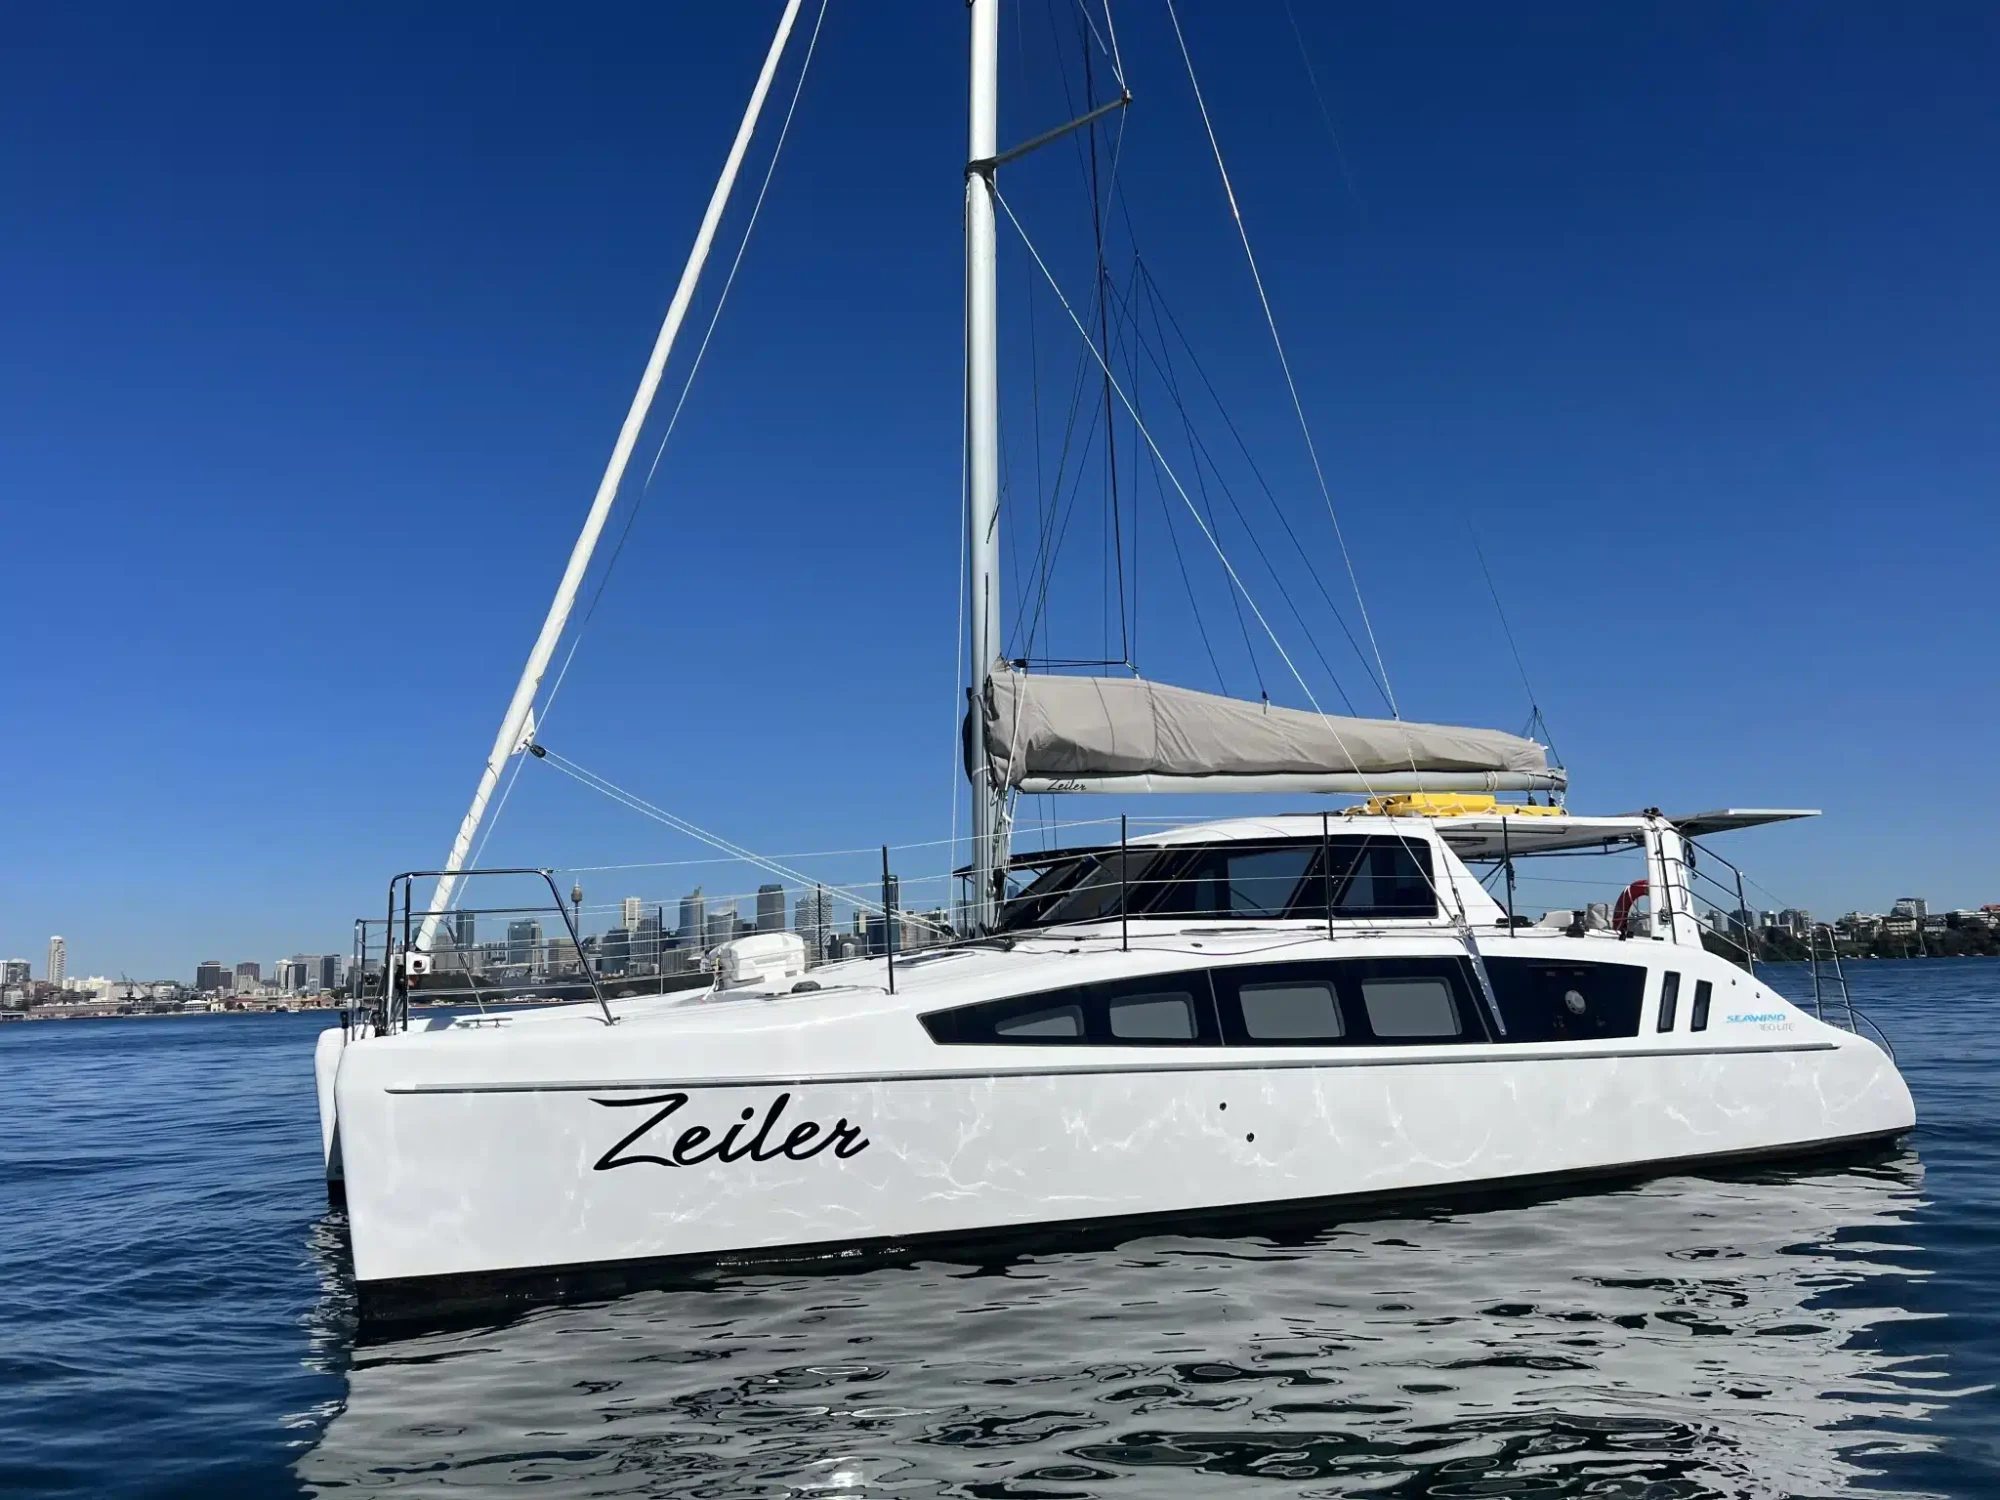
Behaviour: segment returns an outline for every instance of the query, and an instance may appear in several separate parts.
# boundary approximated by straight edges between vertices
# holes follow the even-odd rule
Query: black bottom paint
[[[729,1274],[841,1273],[918,1260],[949,1260],[991,1265],[1026,1255],[1112,1247],[1125,1240],[1158,1232],[1292,1235],[1311,1234],[1341,1220],[1421,1207],[1440,1209],[1508,1206],[1585,1184],[1607,1187],[1693,1171],[1740,1171],[1770,1163],[1845,1162],[1880,1154],[1906,1134],[1899,1132],[1458,1184],[1272,1202],[1239,1207],[1207,1208],[756,1249],[356,1282],[357,1305],[364,1338],[499,1321],[537,1305],[606,1300],[642,1290],[697,1288]],[[343,1185],[329,1181],[329,1197]]]

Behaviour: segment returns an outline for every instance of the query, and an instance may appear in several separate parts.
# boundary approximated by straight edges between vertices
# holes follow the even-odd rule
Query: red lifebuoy
[[[1612,929],[1622,935],[1625,933],[1627,920],[1636,901],[1649,893],[1648,879],[1642,878],[1633,881],[1618,897],[1613,910]]]

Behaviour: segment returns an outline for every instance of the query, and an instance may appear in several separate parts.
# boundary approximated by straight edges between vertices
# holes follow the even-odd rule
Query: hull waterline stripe
[[[406,1095],[772,1088],[1128,1074],[1191,1073],[1363,1067],[1416,1067],[1523,1062],[1555,1062],[1645,1058],[1754,1056],[1839,1050],[1837,1042],[1818,1041],[1747,1047],[1668,1048],[1652,1047],[1591,1051],[1532,1051],[1520,1045],[1499,1053],[1441,1056],[1360,1056],[1087,1065],[1063,1067],[973,1068],[805,1075],[746,1075],[704,1078],[662,1078],[577,1081],[426,1083],[389,1085],[383,1093]]]

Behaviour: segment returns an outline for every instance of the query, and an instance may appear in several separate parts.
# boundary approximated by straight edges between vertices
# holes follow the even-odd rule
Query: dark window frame
[[[1630,1039],[1640,1035],[1650,970],[1643,964],[1537,957],[1514,957],[1487,952],[1484,960],[1507,1031],[1506,1040],[1525,1044]],[[1567,989],[1578,988],[1596,1008],[1580,1014],[1569,1013],[1560,1003]]]
[[[1050,862],[1027,887],[1004,903],[1002,930],[1019,931],[1073,922],[1117,920],[1123,904],[1134,918],[1203,921],[1331,920],[1335,922],[1434,921],[1440,913],[1436,867],[1429,840],[1391,834],[1341,832],[1322,837],[1282,838],[1158,846],[1105,847]],[[1252,913],[1227,909],[1227,863],[1233,859],[1293,850],[1307,857],[1280,909]],[[1371,895],[1380,881],[1402,900],[1358,906],[1347,904],[1365,879]],[[1190,899],[1218,879],[1205,900]],[[1334,900],[1330,919],[1328,911],[1329,887]]]
[[[1327,961],[1336,973],[1351,1045],[1388,1047],[1460,1045],[1495,1041],[1467,959],[1455,955],[1336,959]],[[1375,1032],[1361,987],[1364,979],[1442,978],[1447,984],[1461,1029],[1456,1035],[1380,1036]]]
[[[1356,1044],[1347,1003],[1334,968],[1344,960],[1323,959],[1282,963],[1233,965],[1209,971],[1225,1046],[1279,1048],[1304,1047],[1350,1047]],[[1325,984],[1333,990],[1334,1002],[1343,1027],[1342,1035],[1335,1038],[1262,1038],[1250,1036],[1241,1008],[1241,991],[1245,986],[1285,984]]]
[[[1695,995],[1690,1014],[1690,1032],[1704,1032],[1708,1026],[1713,994],[1713,981],[1702,979],[1696,983]]]
[[[1667,971],[1663,974],[1657,1010],[1656,1033],[1670,1033],[1675,1030],[1677,1019],[1678,995],[1682,976],[1679,971]]]
[[[968,1004],[922,1014],[918,1019],[934,1043],[941,1045],[1120,1048],[1222,1047],[1210,974],[1205,968],[1108,981],[1101,981]],[[1177,993],[1188,994],[1193,1006],[1196,1034],[1192,1037],[1120,1037],[1111,1032],[1110,1007],[1115,1000]],[[1082,1036],[1000,1036],[994,1028],[1002,1021],[1072,1005],[1080,1008],[1083,1020]]]

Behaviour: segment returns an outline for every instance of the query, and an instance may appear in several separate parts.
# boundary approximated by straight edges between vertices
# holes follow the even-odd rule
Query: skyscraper
[[[816,961],[827,956],[827,942],[835,934],[831,896],[823,886],[817,886],[801,895],[795,907],[794,927],[805,943],[808,955]]]
[[[461,953],[469,955],[476,949],[476,916],[474,912],[461,910],[454,914],[453,929],[454,943]]]
[[[25,985],[31,981],[32,973],[31,963],[25,960],[9,959],[0,964],[0,985],[10,986]]]
[[[236,988],[242,990],[256,987],[261,981],[261,964],[255,961],[238,962],[234,969],[237,981]]]
[[[635,965],[645,970],[658,971],[661,962],[662,944],[660,913],[642,916],[632,942],[632,957]]]
[[[339,989],[342,977],[343,965],[342,956],[336,953],[322,955],[317,959],[319,987],[323,993],[333,993]]]
[[[713,948],[733,940],[736,935],[737,911],[733,902],[725,906],[719,907],[706,913],[702,942],[704,947]]]
[[[226,971],[219,960],[206,960],[198,964],[195,977],[195,989],[201,993],[216,993],[226,991],[229,987],[226,978]]]
[[[48,948],[47,967],[47,980],[52,986],[61,987],[66,976],[66,941],[61,935],[50,937]]]
[[[540,922],[532,917],[509,922],[507,933],[507,962],[512,966],[519,966],[531,973],[536,969],[541,954],[543,933]]]
[[[768,883],[760,886],[757,894],[756,929],[759,933],[784,931],[785,926],[785,891],[782,884]]]
[[[621,910],[622,924],[628,931],[637,932],[643,916],[643,900],[636,896],[623,897]]]
[[[681,899],[679,906],[678,936],[684,945],[699,947],[704,943],[706,931],[705,904],[702,888],[698,886],[695,890]]]

